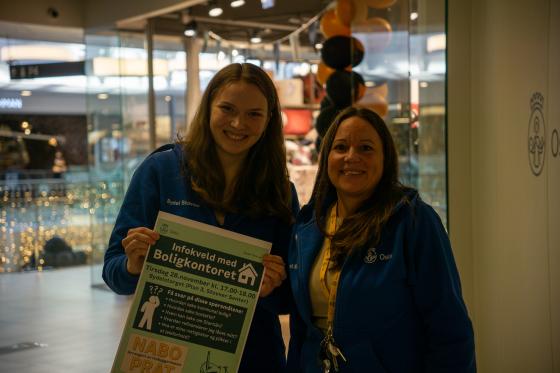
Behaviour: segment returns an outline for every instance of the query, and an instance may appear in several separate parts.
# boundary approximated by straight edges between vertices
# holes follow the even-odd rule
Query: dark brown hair
[[[274,84],[266,72],[255,65],[247,63],[241,64],[235,63],[225,67],[215,74],[209,83],[202,97],[201,102],[187,132],[186,138],[181,141],[186,157],[186,166],[190,175],[192,188],[213,208],[219,211],[240,211],[254,218],[262,216],[277,216],[286,221],[291,221],[291,193],[286,162],[286,157],[279,100]],[[231,198],[225,199],[225,176],[216,151],[216,144],[210,130],[210,115],[212,103],[218,92],[224,87],[235,82],[243,82],[255,85],[266,98],[268,106],[268,123],[260,139],[252,146],[236,179]]]
[[[350,107],[341,112],[335,119],[329,128],[322,141],[320,155],[319,168],[314,187],[313,194],[315,213],[319,227],[324,234],[331,239],[331,249],[334,268],[340,268],[346,257],[353,250],[358,249],[367,244],[376,245],[379,241],[382,228],[390,217],[395,207],[405,194],[405,188],[398,180],[398,157],[392,137],[387,126],[381,117],[369,109]],[[363,119],[375,129],[381,139],[384,158],[382,176],[371,196],[363,202],[356,212],[344,219],[343,223],[334,235],[327,234],[325,229],[326,213],[330,204],[337,199],[337,192],[328,175],[328,158],[337,132],[342,122],[352,117],[358,117]]]

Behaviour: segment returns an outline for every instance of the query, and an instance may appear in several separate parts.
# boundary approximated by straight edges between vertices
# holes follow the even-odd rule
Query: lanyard
[[[320,273],[320,282],[323,293],[328,298],[328,306],[327,319],[328,329],[332,331],[332,326],[334,319],[336,301],[337,293],[341,270],[338,270],[332,273],[332,285],[329,292],[327,285],[327,272],[328,272],[331,260],[331,252],[330,248],[331,240],[326,237],[325,248],[325,253],[321,264]],[[333,235],[337,228],[338,212],[337,214],[338,207],[336,203],[330,210],[328,222],[327,233]]]
[[[325,240],[325,253],[321,264],[320,273],[320,282],[323,293],[328,299],[328,306],[327,321],[328,329],[326,334],[320,345],[320,359],[324,373],[330,373],[333,367],[335,372],[339,372],[339,360],[346,363],[347,361],[341,350],[335,343],[333,335],[333,328],[336,300],[340,276],[341,274],[341,269],[337,270],[332,273],[332,285],[329,292],[327,285],[327,275],[331,259],[331,240],[327,237]],[[338,206],[336,203],[331,209],[329,215],[327,231],[328,235],[333,235],[337,229],[338,211]]]

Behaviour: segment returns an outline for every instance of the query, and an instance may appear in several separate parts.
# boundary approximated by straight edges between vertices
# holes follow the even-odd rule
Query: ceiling
[[[278,41],[287,41],[288,35],[316,18],[331,2],[327,0],[276,0],[274,6],[268,9],[262,9],[261,0],[246,0],[243,6],[236,8],[230,6],[230,0],[218,0],[217,4],[223,9],[223,14],[217,17],[211,17],[207,14],[213,2],[203,2],[182,10],[158,16],[154,18],[155,33],[161,35],[182,35],[186,24],[193,20],[197,23],[198,37],[204,37],[209,31],[211,36],[217,37],[225,42],[249,42],[250,37],[257,33],[262,37],[262,43],[269,44]],[[305,46],[311,46],[314,38],[309,36],[309,31],[318,38],[322,38],[319,32],[313,33],[319,23],[311,22],[309,29],[299,35],[300,45]],[[119,24],[119,28],[125,30],[144,30],[147,20],[136,20],[129,23]]]

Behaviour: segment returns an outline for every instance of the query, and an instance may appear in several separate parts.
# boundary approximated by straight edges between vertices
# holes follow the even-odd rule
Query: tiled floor
[[[16,372],[27,373],[75,372],[84,373],[104,373],[110,370],[132,297],[119,296],[109,291],[91,287],[90,266],[81,266],[72,268],[38,272],[0,274],[0,351],[5,347],[26,342],[36,342],[47,345],[45,347],[26,349],[8,353],[0,353],[0,373]],[[286,335],[287,319],[282,319],[283,328]]]
[[[18,372],[33,373],[60,372],[64,371],[90,373],[109,372],[129,306],[130,298],[116,295],[108,291],[91,287],[90,268],[86,266],[40,272],[0,274],[0,348],[24,342],[35,342],[46,344],[46,347],[30,349],[0,354],[0,372]]]

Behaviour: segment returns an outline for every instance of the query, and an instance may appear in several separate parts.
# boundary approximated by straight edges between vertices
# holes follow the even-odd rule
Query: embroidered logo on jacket
[[[377,260],[382,261],[387,261],[392,258],[392,254],[382,254],[384,253],[378,254],[377,255],[376,248],[373,247],[368,249],[364,258],[364,262],[367,264],[372,264],[376,262]]]
[[[171,200],[169,197],[166,201],[167,205],[176,206],[185,206],[200,207],[200,205],[194,203],[187,200]]]
[[[364,262],[368,264],[371,264],[376,262],[377,258],[376,248],[369,248],[365,257],[364,258]]]

